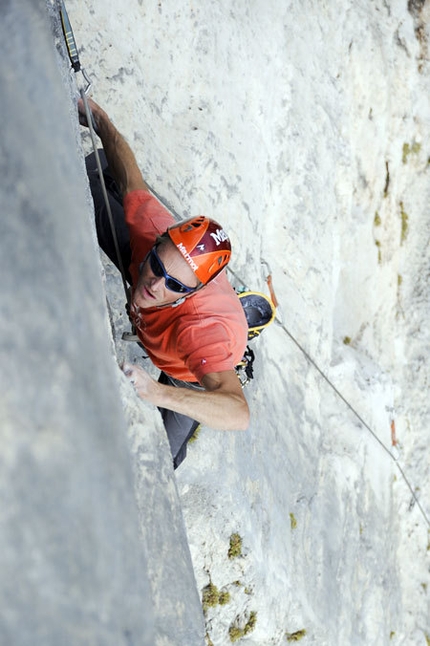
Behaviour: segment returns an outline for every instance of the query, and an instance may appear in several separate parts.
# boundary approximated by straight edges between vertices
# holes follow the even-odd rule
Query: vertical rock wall
[[[69,115],[67,96],[56,62],[44,4],[25,0],[2,3],[0,27],[2,54],[0,61],[0,192],[1,196],[0,245],[1,304],[0,341],[0,643],[17,646],[32,645],[57,646],[61,644],[153,645],[153,611],[142,544],[139,535],[131,463],[106,322],[103,292],[84,179]]]

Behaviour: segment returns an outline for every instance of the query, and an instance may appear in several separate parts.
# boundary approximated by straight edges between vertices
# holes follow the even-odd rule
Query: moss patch
[[[228,591],[224,591],[219,593],[218,601],[220,605],[225,605],[229,603],[231,599],[231,596],[229,592]]]
[[[254,630],[256,625],[257,617],[257,612],[252,611],[246,624],[242,628],[238,624],[238,618],[234,625],[230,626],[229,631],[230,642],[235,642],[242,638]]]
[[[219,604],[219,591],[217,587],[211,582],[203,589],[202,594],[202,601],[203,611],[206,612],[209,607],[213,607]]]
[[[198,439],[201,429],[201,424],[199,424],[191,437],[188,441],[188,443],[192,444],[194,442]]]
[[[404,208],[403,202],[400,202],[401,225],[401,243],[402,245],[405,241],[408,233],[408,227],[409,227],[408,223],[409,217]]]
[[[286,633],[286,640],[289,642],[297,642],[304,638],[306,635],[306,631],[307,630],[303,629],[292,633]]]
[[[375,240],[375,244],[378,250],[378,263],[381,264],[382,260],[381,243],[379,240]]]
[[[241,536],[237,533],[233,533],[230,537],[230,543],[228,553],[229,560],[235,558],[242,556],[242,540]]]
[[[203,610],[205,614],[209,608],[214,607],[218,605],[225,605],[231,601],[230,593],[227,591],[219,591],[217,587],[211,582],[202,590],[202,604]]]
[[[405,143],[403,144],[402,153],[402,160],[403,164],[406,164],[408,160],[409,155],[412,154],[417,154],[420,152],[421,148],[421,144],[415,142],[410,145],[409,143]]]
[[[373,224],[375,228],[377,228],[381,226],[382,222],[381,218],[377,210],[375,213]],[[376,235],[374,235],[375,240],[375,244],[378,249],[378,263],[380,264],[382,259],[381,248],[381,243],[377,238],[376,240]]]

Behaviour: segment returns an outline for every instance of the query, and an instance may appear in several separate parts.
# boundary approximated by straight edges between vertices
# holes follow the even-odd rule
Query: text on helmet
[[[185,259],[189,264],[194,272],[195,271],[199,268],[198,267],[189,254],[186,249],[182,242],[180,242],[177,246],[177,247],[182,254]]]
[[[227,240],[228,241],[229,239],[227,235],[224,231],[223,229],[217,229],[216,233],[210,233],[210,235],[215,241],[218,247],[220,243]]]

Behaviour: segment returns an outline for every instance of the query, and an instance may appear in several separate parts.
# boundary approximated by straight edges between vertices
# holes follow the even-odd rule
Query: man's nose
[[[162,288],[164,287],[164,283],[165,283],[163,275],[162,277],[152,276],[150,286],[153,291],[158,291]]]

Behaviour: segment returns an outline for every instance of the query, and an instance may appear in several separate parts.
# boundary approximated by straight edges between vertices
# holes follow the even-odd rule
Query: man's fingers
[[[133,376],[134,371],[134,367],[132,364],[125,363],[122,367],[122,371],[124,372],[125,376],[129,378],[129,377]]]
[[[77,103],[78,111],[78,116],[80,125],[87,127],[88,127],[88,122],[86,117],[85,108],[82,99],[79,99]]]

